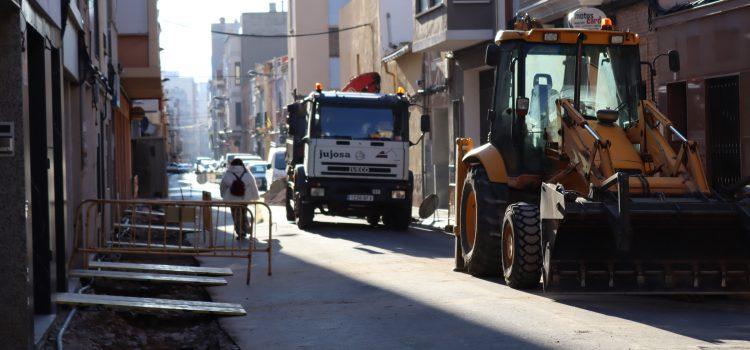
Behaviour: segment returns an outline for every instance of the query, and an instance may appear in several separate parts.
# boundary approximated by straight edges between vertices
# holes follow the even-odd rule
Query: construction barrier
[[[272,212],[266,203],[254,201],[213,201],[206,192],[202,201],[179,200],[114,200],[92,199],[82,202],[77,209],[75,226],[74,249],[68,264],[69,269],[77,257],[83,255],[83,267],[88,268],[88,254],[122,254],[187,255],[199,257],[234,257],[247,259],[248,266],[246,284],[250,282],[252,258],[253,252],[266,252],[268,261],[268,276],[272,274]],[[268,231],[267,240],[264,244],[257,239],[257,229],[260,223],[260,216]],[[249,233],[247,239],[238,235],[238,231],[243,236],[242,232]]]

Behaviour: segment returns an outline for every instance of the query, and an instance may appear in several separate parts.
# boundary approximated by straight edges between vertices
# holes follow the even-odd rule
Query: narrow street
[[[0,166],[2,213],[0,217],[0,350],[9,349],[608,349],[750,350],[750,31],[750,0],[88,0],[0,0]]]
[[[570,295],[548,296],[537,292],[522,292],[504,286],[499,279],[477,279],[463,273],[453,272],[453,238],[447,234],[412,226],[408,232],[394,232],[381,227],[372,229],[362,220],[330,219],[317,214],[315,227],[308,231],[301,231],[294,225],[285,221],[282,207],[274,207],[274,276],[265,276],[265,258],[260,254],[253,267],[253,279],[250,286],[244,284],[245,266],[244,261],[216,258],[201,258],[203,266],[232,268],[235,272],[228,286],[208,288],[214,301],[241,303],[249,313],[246,317],[220,319],[220,324],[241,348],[341,348],[487,348],[646,349],[738,349],[750,347],[750,307],[746,299],[726,297],[689,301],[666,297]],[[217,184],[195,184],[193,174],[171,178],[202,190],[217,190]]]

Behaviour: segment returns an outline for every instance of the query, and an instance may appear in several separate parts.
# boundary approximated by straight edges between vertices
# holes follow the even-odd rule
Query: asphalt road
[[[483,280],[452,271],[453,240],[450,235],[412,227],[407,233],[368,227],[364,221],[316,216],[321,222],[309,231],[300,231],[294,225],[283,220],[283,207],[274,207],[275,222],[273,276],[265,276],[265,257],[259,254],[253,269],[253,281],[249,287],[244,284],[246,261],[212,258],[201,259],[206,266],[229,266],[235,273],[228,286],[209,288],[214,301],[242,303],[248,312],[247,317],[222,319],[221,324],[243,349],[284,349],[301,348],[324,349],[453,349],[457,348],[564,349],[750,349],[750,298],[710,298],[699,301],[684,301],[666,297],[611,296],[550,296],[537,292],[526,292],[510,289],[497,280]]]

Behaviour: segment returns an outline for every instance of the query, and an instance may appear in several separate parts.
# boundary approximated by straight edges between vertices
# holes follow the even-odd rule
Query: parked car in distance
[[[249,160],[258,161],[262,160],[260,156],[254,154],[244,153],[227,153],[226,156],[225,160],[226,164],[230,164],[233,159],[235,158],[239,158],[243,159],[243,162],[247,163]]]
[[[268,156],[268,164],[266,174],[266,180],[269,187],[273,182],[277,180],[286,178],[286,149],[277,147],[278,148],[270,148]]]
[[[216,161],[208,157],[197,157],[195,164],[195,171],[197,174],[213,172],[216,170]]]
[[[167,170],[166,168],[167,173],[185,173],[189,172],[193,170],[193,165],[189,163],[184,163],[172,162],[167,165]]]
[[[268,163],[261,161],[256,161],[248,163],[247,167],[254,177],[259,190],[260,191],[268,191],[268,184],[265,176],[267,168]]]
[[[186,173],[190,172],[194,170],[193,164],[189,163],[178,163],[177,168],[178,166],[178,173]]]
[[[167,165],[166,169],[167,173],[179,173],[179,166],[177,162],[171,162]]]

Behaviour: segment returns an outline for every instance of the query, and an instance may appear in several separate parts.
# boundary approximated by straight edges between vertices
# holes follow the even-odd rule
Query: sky
[[[284,2],[284,10],[287,11],[287,1],[281,0],[158,0],[159,18],[161,29],[160,42],[161,50],[161,63],[162,71],[177,71],[182,77],[192,77],[198,82],[204,82],[210,79],[211,73],[211,41],[210,24],[219,22],[220,17],[225,17],[227,22],[233,22],[240,19],[241,14],[247,12],[267,12],[269,8],[269,2],[277,2],[277,10],[281,10],[281,3]]]

